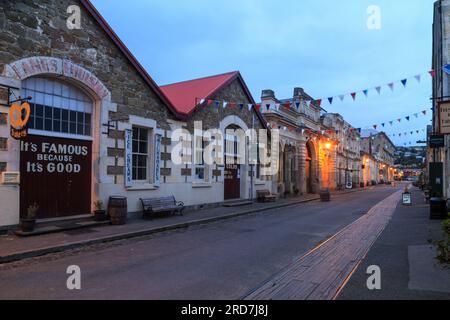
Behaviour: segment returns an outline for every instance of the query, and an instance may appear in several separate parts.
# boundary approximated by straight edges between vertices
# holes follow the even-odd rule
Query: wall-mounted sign
[[[127,129],[126,131],[125,129],[125,186],[127,187],[131,187],[132,185],[132,130]]]
[[[160,134],[156,134],[155,137],[155,169],[154,184],[157,188],[158,187],[160,186],[161,178],[161,173],[160,175],[161,167],[161,143],[162,137]]]
[[[443,135],[430,135],[429,142],[430,148],[441,148],[445,146],[445,136]]]
[[[9,120],[11,128],[10,129],[10,134],[13,138],[18,140],[27,137],[28,133],[28,130],[26,126],[28,121],[30,117],[30,106],[26,101],[20,105],[16,104],[12,104],[9,109]]]
[[[438,107],[439,113],[439,130],[440,134],[450,134],[450,101],[445,101],[447,102],[443,102],[439,103]]]

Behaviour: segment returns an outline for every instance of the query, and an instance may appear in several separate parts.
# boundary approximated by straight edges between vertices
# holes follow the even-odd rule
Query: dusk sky
[[[391,140],[398,145],[425,139],[425,132],[404,137],[402,133],[425,129],[431,118],[431,78],[427,73],[431,68],[433,0],[343,0],[339,1],[311,0],[142,0],[117,1],[93,0],[94,4],[119,36],[159,85],[237,70],[241,72],[256,101],[260,101],[261,89],[273,89],[279,99],[292,97],[294,87],[299,86],[315,98],[324,98],[322,105],[327,111],[340,113],[353,127],[372,128],[373,124],[386,123],[385,133],[398,135]],[[367,26],[368,15],[367,8],[371,5],[377,5],[381,10],[381,30],[370,30]],[[353,103],[349,93],[372,88],[382,84],[381,96],[373,89],[369,91],[368,99],[360,92]],[[399,80],[410,77],[405,90]],[[388,122],[402,117],[402,122],[390,126]],[[420,85],[413,77],[417,74],[423,74]],[[386,85],[396,80],[393,93]],[[343,103],[336,97],[341,94],[347,94]],[[335,96],[332,106],[325,98]],[[426,118],[422,113],[423,109],[428,111]],[[417,120],[413,113],[421,114]],[[404,118],[411,115],[409,122]]]

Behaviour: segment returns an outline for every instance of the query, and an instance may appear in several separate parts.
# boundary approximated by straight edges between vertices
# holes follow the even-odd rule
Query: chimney
[[[275,100],[275,92],[273,90],[267,89],[266,90],[262,90],[261,98],[262,102],[263,100],[267,100],[271,99]]]
[[[304,89],[300,87],[295,87],[294,89],[293,98],[296,99],[297,99],[305,94]]]

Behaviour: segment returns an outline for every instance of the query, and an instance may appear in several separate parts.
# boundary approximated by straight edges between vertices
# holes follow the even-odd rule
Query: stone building
[[[327,126],[333,128],[335,138],[338,142],[336,150],[336,177],[335,179],[338,189],[348,188],[354,188],[359,187],[359,183],[361,171],[360,153],[361,149],[361,139],[359,130],[351,126],[340,114],[332,113],[327,113],[322,116],[322,122]]]
[[[444,119],[447,123],[441,123],[440,113],[441,107],[449,111],[450,93],[450,75],[443,69],[450,64],[450,0],[439,0],[434,3],[433,33],[432,56],[432,67],[434,74],[432,86],[433,90],[433,113],[432,126],[428,132],[428,136],[429,154],[427,171],[428,179],[427,181],[431,188],[434,194],[448,198],[450,197],[450,137],[448,128],[448,119]],[[439,135],[444,133],[444,146],[430,148],[429,144],[431,135]],[[443,125],[447,128],[441,132],[441,125]]]
[[[361,168],[360,183],[365,187],[373,185],[379,182],[379,167],[378,162],[374,156],[361,150]]]
[[[0,182],[0,227],[15,225],[19,222],[19,215],[24,216],[29,205],[39,204],[37,219],[66,217],[90,213],[96,200],[102,200],[106,205],[111,195],[128,197],[128,211],[141,211],[139,198],[172,195],[189,206],[226,200],[224,188],[226,183],[224,166],[216,165],[203,171],[192,167],[175,168],[172,163],[171,152],[175,142],[171,140],[173,129],[184,126],[192,128],[194,120],[208,119],[206,126],[260,128],[266,125],[256,108],[242,110],[230,108],[215,110],[203,104],[193,112],[194,100],[181,107],[173,98],[168,86],[161,90],[88,0],[49,0],[36,2],[3,1],[0,11],[0,168],[2,175]],[[211,90],[195,98],[228,99],[254,103],[239,72],[213,78],[221,85],[219,90]],[[265,187],[268,182],[264,175],[251,175],[250,165],[229,169],[237,194],[230,194],[229,198],[250,198],[257,187]],[[7,114],[13,102],[21,104],[24,97],[29,97],[30,112],[27,137],[17,140],[10,136],[10,121]],[[71,26],[68,21],[73,13],[80,16],[80,26]]]
[[[368,154],[376,159],[378,168],[378,175],[376,181],[378,183],[382,183],[392,181],[394,177],[394,169],[395,151],[396,149],[394,144],[384,132],[374,132],[372,130],[368,131],[363,131],[362,135],[361,148],[366,154]]]
[[[229,200],[255,199],[257,189],[270,189],[272,177],[264,172],[259,163],[251,164],[248,157],[250,150],[248,136],[240,135],[237,131],[247,132],[252,129],[260,131],[268,137],[267,125],[260,112],[256,108],[256,104],[239,71],[166,85],[161,88],[178,112],[184,116],[185,120],[169,121],[172,132],[185,128],[194,136],[188,144],[194,151],[181,166],[173,163],[167,167],[170,175],[164,178],[167,185],[172,185],[178,196],[192,204],[205,203],[216,203]],[[212,141],[212,137],[216,140],[226,141],[223,145],[216,148],[222,148],[226,155],[236,160],[215,161],[208,164],[202,158],[202,153]],[[264,145],[261,140],[258,153],[268,152],[270,139]],[[178,141],[172,141],[172,145],[167,147],[166,153],[170,153]],[[205,136],[207,130],[212,130],[211,137]],[[243,162],[237,160],[241,157],[246,157]],[[239,154],[240,145],[243,151]],[[236,129],[236,133],[228,132]]]
[[[263,90],[261,100],[261,111],[272,129],[280,129],[279,166],[278,176],[273,181],[272,190],[280,195],[293,195],[318,192],[322,188],[336,189],[335,177],[336,143],[332,129],[323,124],[320,117],[322,110],[314,99],[301,88],[294,88],[293,98],[280,100],[275,97],[274,90]]]

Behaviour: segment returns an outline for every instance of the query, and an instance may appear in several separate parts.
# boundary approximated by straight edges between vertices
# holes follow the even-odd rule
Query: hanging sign
[[[12,104],[9,109],[10,134],[13,139],[19,140],[27,137],[28,133],[27,124],[30,117],[30,106],[26,101],[20,105],[16,104]]]
[[[445,142],[444,135],[430,135],[429,142],[430,148],[441,148],[445,146]]]
[[[446,134],[450,134],[450,101],[446,101],[448,102],[443,102],[439,103],[438,109],[439,111],[439,127],[440,133],[446,135]]]

